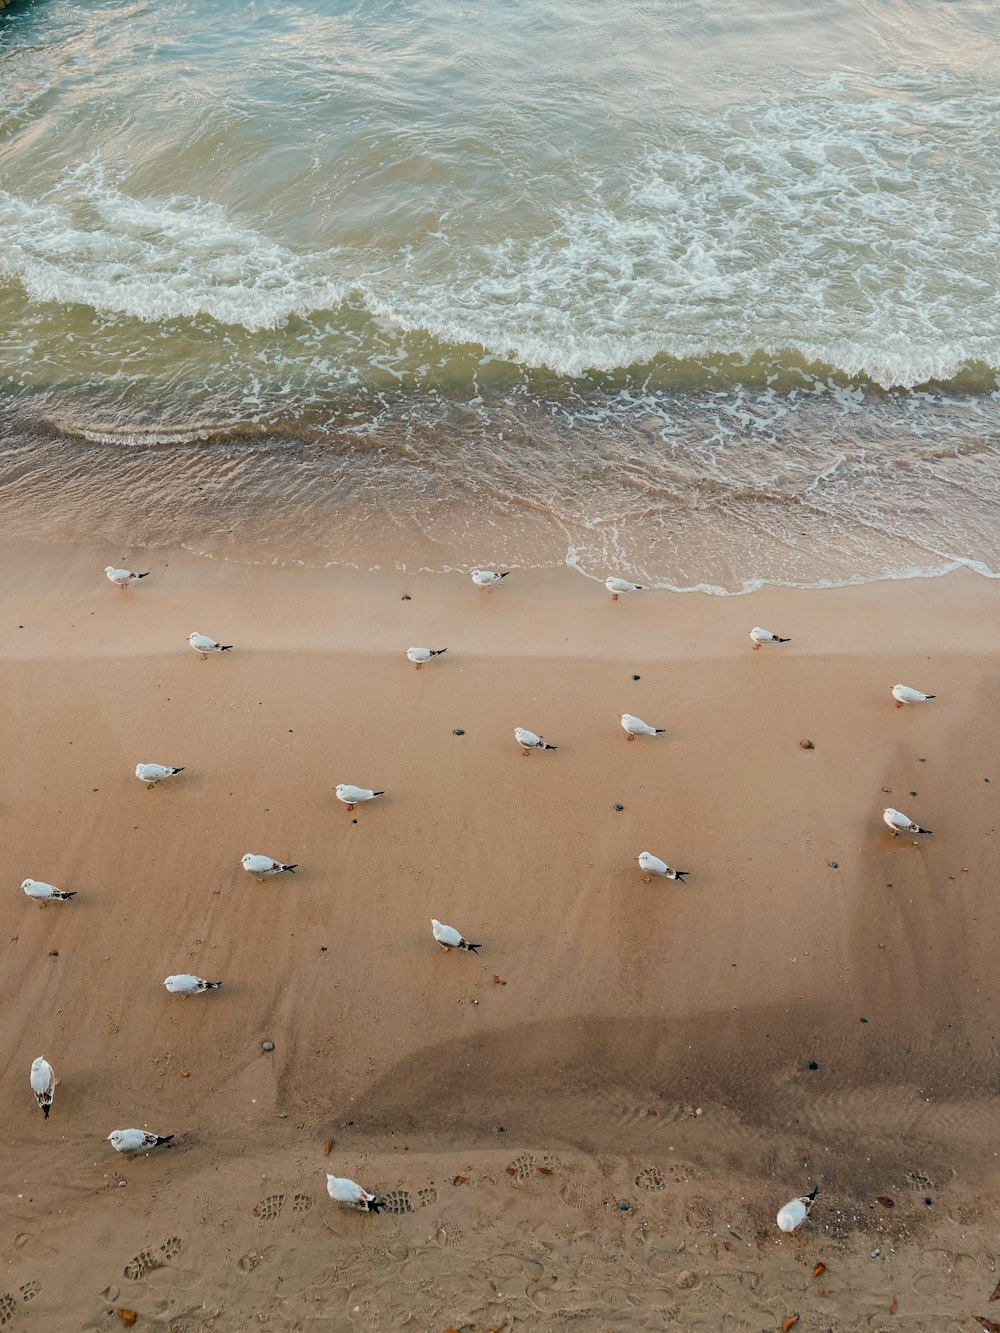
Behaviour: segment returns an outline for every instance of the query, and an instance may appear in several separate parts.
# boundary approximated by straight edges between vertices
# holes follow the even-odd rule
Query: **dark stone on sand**
[[[620,1211],[625,1212],[629,1211],[630,1206],[629,1201],[623,1200],[619,1202],[618,1207]]]
[[[615,812],[624,812],[624,806],[620,804],[615,804],[613,808]]]
[[[401,600],[405,601],[412,600],[411,596],[407,594],[403,594],[405,595],[402,595]]]
[[[839,863],[835,860],[828,863],[829,867],[835,869],[839,868]]]
[[[799,742],[800,749],[811,750],[815,748],[814,743],[809,739],[804,739]]]
[[[461,736],[465,734],[464,729],[458,728],[460,729],[454,729],[452,734],[456,736]]]
[[[808,1063],[808,1070],[815,1071],[819,1069],[819,1064],[814,1060],[810,1060]]]
[[[865,1017],[860,1017],[858,1021],[863,1024],[866,1024],[870,1021]]]
[[[266,1052],[272,1052],[275,1048],[274,1043],[268,1040],[261,1042],[262,1050]]]
[[[932,1206],[932,1198],[928,1196],[924,1198],[924,1204],[927,1206]]]
[[[641,679],[640,675],[636,674],[635,673],[632,677],[633,682],[634,681],[638,681]]]

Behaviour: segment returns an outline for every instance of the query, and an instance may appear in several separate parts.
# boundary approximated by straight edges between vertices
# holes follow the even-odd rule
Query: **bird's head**
[[[25,879],[22,883],[20,887],[23,891],[32,885],[33,881],[29,879]]]
[[[337,784],[335,790],[338,795],[341,795],[346,789],[345,784]]]
[[[121,1131],[116,1131],[111,1132],[107,1137],[107,1141],[111,1142],[113,1146],[117,1147],[121,1141],[122,1135]]]
[[[191,632],[187,637],[189,643],[201,637],[198,632]]]
[[[243,855],[241,859],[241,864],[246,868],[252,860],[253,854],[248,853]]]
[[[114,566],[110,565],[106,566],[104,571],[107,575],[114,572]]]

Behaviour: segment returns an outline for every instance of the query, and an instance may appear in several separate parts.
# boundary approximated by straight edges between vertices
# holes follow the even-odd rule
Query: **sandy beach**
[[[997,861],[1000,585],[969,573],[824,591],[768,590],[735,599],[652,592],[613,602],[599,585],[570,571],[515,571],[494,593],[477,593],[466,576],[247,566],[171,552],[24,545],[2,550],[0,701],[5,748],[0,805],[7,871],[0,909],[5,984],[0,1321],[58,1330],[120,1328],[116,1306],[138,1311],[138,1326],[195,1329],[625,1329],[772,1330],[796,1312],[804,1330],[969,1330],[997,1284]],[[325,1197],[325,1170],[355,1178],[387,1200],[386,1216],[347,1214]],[[177,1138],[149,1158],[119,1158],[104,1137],[131,1124]],[[31,1059],[44,1052],[62,1081],[45,1121],[27,1085]],[[792,1237],[774,1228],[777,1207],[818,1183],[812,1218]],[[297,873],[259,885],[239,868],[247,850],[298,863]],[[221,991],[185,1000],[165,994],[162,978],[179,971],[223,981]],[[691,872],[687,884],[643,880],[634,858],[644,848]],[[430,935],[432,915],[483,944],[480,956],[440,952]],[[890,804],[936,831],[928,840],[893,839],[880,818]],[[29,875],[79,895],[39,911],[17,888]],[[386,789],[385,799],[349,813],[332,795],[338,781]],[[118,593],[100,574],[109,558],[153,572],[140,586]],[[186,767],[175,782],[147,791],[132,775],[139,760]],[[626,710],[667,729],[664,737],[627,743],[617,719]],[[897,710],[888,691],[899,680],[939,696],[928,705]],[[782,648],[752,653],[746,630],[760,623],[792,637]],[[236,646],[204,662],[184,642],[194,629]],[[523,758],[511,735],[520,723],[559,747]],[[449,650],[417,672],[402,655],[411,643]]]

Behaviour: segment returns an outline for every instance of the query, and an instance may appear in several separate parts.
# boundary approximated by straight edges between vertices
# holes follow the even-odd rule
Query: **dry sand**
[[[602,588],[568,571],[515,573],[490,595],[464,577],[246,567],[154,551],[150,579],[122,594],[103,580],[103,565],[140,554],[24,546],[3,551],[0,632],[3,1021],[0,1322],[55,1330],[119,1328],[116,1305],[169,1329],[609,1329],[772,1330],[794,1312],[805,1330],[971,1330],[997,1282],[997,853],[1000,586],[975,576],[724,599],[649,593],[612,603]],[[341,1212],[324,1194],[327,1168],[388,1196],[389,1216]],[[177,1135],[173,1146],[136,1161],[114,1155],[104,1136],[131,1124]],[[773,1226],[778,1206],[817,1182],[822,1190],[809,1223],[788,1238]],[[62,1080],[45,1122],[27,1087],[30,1061],[43,1051]],[[248,849],[300,863],[297,875],[258,885],[238,867]],[[645,848],[691,871],[689,883],[644,882],[633,858]],[[224,981],[222,991],[186,1000],[166,995],[161,979],[181,970]],[[440,952],[429,935],[433,915],[483,943],[481,956]],[[879,815],[891,803],[937,831],[933,840],[892,839]],[[349,813],[332,798],[338,780],[386,788],[385,800]],[[147,791],[131,774],[140,759],[187,766],[177,782]],[[27,875],[79,893],[40,911],[17,888]],[[665,738],[627,743],[616,716],[626,709],[668,729]],[[522,758],[510,731],[518,723],[543,733],[559,751]],[[896,710],[888,691],[899,680],[940,696],[926,707]],[[193,628],[237,646],[203,663],[184,642]],[[758,622],[793,637],[783,648],[752,653],[746,630]],[[418,673],[402,655],[411,642],[450,650]]]

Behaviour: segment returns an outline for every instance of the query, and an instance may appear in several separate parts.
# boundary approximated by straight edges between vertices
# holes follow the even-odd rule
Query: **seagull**
[[[77,891],[64,892],[50,884],[27,878],[22,882],[21,887],[24,893],[30,898],[38,902],[43,909],[49,902],[58,900],[63,901],[73,899]]]
[[[612,600],[618,600],[619,594],[633,592],[643,590],[643,585],[636,584],[615,576],[609,576],[605,581],[605,586],[612,596]]]
[[[892,808],[886,808],[883,812],[883,820],[895,836],[899,836],[900,832],[906,832],[932,835],[933,831],[920,827],[906,815]]]
[[[522,755],[527,756],[531,750],[556,750],[557,746],[544,742],[542,737],[523,727],[518,726],[514,727],[514,735],[517,742],[522,748]]]
[[[804,1196],[800,1196],[785,1204],[779,1211],[776,1218],[777,1225],[782,1232],[791,1233],[798,1229],[808,1216],[812,1205],[819,1191],[817,1186],[812,1192]]]
[[[174,767],[153,763],[138,763],[135,769],[135,777],[146,783],[148,788],[152,788],[160,781],[174,776],[184,771],[184,767]]]
[[[174,1134],[162,1136],[135,1128],[120,1130],[114,1130],[106,1137],[117,1152],[134,1153],[145,1151],[170,1142],[175,1138]]]
[[[143,573],[136,573],[109,565],[104,570],[107,579],[123,591],[129,583],[148,577],[150,570]]]
[[[446,952],[454,948],[462,949],[475,953],[481,948],[481,944],[471,944],[453,927],[443,924],[436,919],[432,919],[432,931],[435,939]]]
[[[166,989],[172,994],[178,994],[186,997],[198,993],[221,988],[221,982],[207,981],[191,974],[179,974],[166,977],[163,983]]]
[[[206,660],[209,653],[231,651],[234,645],[225,645],[217,642],[209,637],[193,631],[188,637],[187,640],[192,649],[200,653],[202,660]]]
[[[670,867],[662,860],[649,852],[644,851],[639,854],[637,858],[639,864],[644,873],[644,882],[649,883],[653,875],[670,879],[685,882],[685,877],[690,871],[675,870]]]
[[[929,700],[934,699],[936,695],[924,693],[902,684],[897,684],[892,687],[891,693],[896,701],[896,707],[900,708],[908,704],[915,704]]]
[[[417,670],[421,669],[422,665],[435,656],[441,655],[448,650],[444,649],[435,650],[424,647],[411,647],[406,650],[406,655],[409,661],[416,665]]]
[[[365,789],[348,784],[338,784],[335,790],[337,799],[346,805],[348,810],[352,810],[356,805],[385,795],[385,791]]]
[[[241,858],[241,863],[245,871],[253,875],[261,882],[266,877],[271,877],[286,872],[293,873],[297,868],[298,863],[290,864],[282,863],[264,855],[248,853]]]
[[[55,1076],[52,1068],[43,1055],[36,1058],[32,1063],[30,1074],[30,1084],[38,1106],[42,1110],[44,1117],[48,1118],[53,1100],[55,1087],[58,1081]]]
[[[471,577],[474,583],[477,587],[489,589],[496,583],[508,576],[510,571],[498,572],[476,569],[471,572]]]
[[[779,636],[771,632],[760,627],[755,627],[749,631],[749,636],[753,641],[753,647],[756,652],[763,644],[782,643],[790,642],[789,638]]]
[[[628,713],[620,714],[620,724],[627,734],[627,738],[630,742],[637,736],[656,736],[664,733],[665,729],[651,726],[637,717]]]
[[[378,1201],[375,1195],[369,1193],[354,1181],[346,1178],[340,1178],[327,1172],[327,1191],[330,1197],[338,1203],[360,1211],[377,1213],[384,1205]]]

